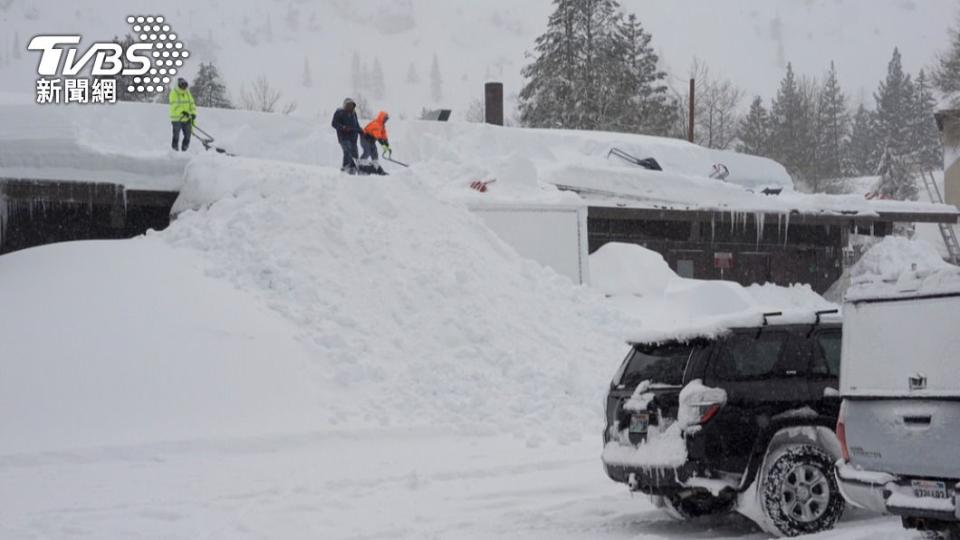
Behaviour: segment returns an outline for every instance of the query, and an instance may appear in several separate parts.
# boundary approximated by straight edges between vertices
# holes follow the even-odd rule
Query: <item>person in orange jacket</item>
[[[384,148],[385,153],[390,151],[388,136],[385,125],[389,118],[388,112],[380,111],[374,120],[367,124],[364,128],[361,135],[361,140],[362,154],[359,161],[360,167],[360,171],[370,174],[376,174],[385,175],[387,174],[383,169],[378,160],[378,151],[375,143],[381,144]]]

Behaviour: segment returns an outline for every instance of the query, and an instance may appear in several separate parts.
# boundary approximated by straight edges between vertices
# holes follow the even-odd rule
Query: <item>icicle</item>
[[[716,223],[716,213],[713,213],[711,217],[711,243],[715,243]]]
[[[0,250],[3,246],[4,233],[7,227],[8,217],[8,200],[3,191],[3,187],[0,185]]]
[[[788,242],[789,231],[790,221],[790,213],[788,212],[785,216],[784,239],[784,246],[786,246]]]
[[[763,236],[765,221],[765,213],[761,212],[758,212],[754,214],[755,219],[757,232],[756,237],[756,245],[758,249]]]

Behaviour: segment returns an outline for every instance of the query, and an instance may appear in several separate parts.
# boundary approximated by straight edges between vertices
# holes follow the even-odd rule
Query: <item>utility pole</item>
[[[691,78],[689,82],[689,110],[688,141],[692,143],[694,142],[695,111],[695,79]]]

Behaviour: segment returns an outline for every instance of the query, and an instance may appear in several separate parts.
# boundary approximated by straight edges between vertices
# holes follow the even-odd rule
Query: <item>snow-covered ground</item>
[[[692,171],[715,157],[680,143],[646,138],[512,130],[452,124],[398,123],[393,143],[418,165],[385,178],[342,176],[329,128],[278,116],[220,112],[201,117],[239,157],[189,153],[180,178],[155,170],[135,180],[176,180],[183,189],[177,218],[167,230],[126,241],[64,243],[0,256],[0,538],[492,538],[760,537],[749,521],[735,517],[679,524],[606,478],[600,465],[603,394],[627,347],[623,341],[640,333],[682,332],[707,305],[710,329],[777,304],[808,313],[823,300],[806,290],[681,281],[641,247],[612,248],[605,270],[602,254],[592,270],[600,289],[583,287],[517,254],[467,209],[483,195],[469,190],[463,181],[476,174],[503,174],[502,196],[568,201],[571,196],[541,180],[572,165],[629,175],[631,170],[605,161],[604,149],[614,141],[656,150],[694,184],[707,181]],[[124,167],[106,168],[83,158],[125,148],[121,155],[160,164],[167,134],[143,127],[118,134],[113,113],[77,120],[66,112],[59,118],[82,135],[46,147],[64,160],[79,158],[71,172],[122,178]],[[896,520],[854,515],[827,538],[907,537]],[[659,275],[657,288],[617,272],[628,265]],[[746,172],[783,170],[773,162],[744,158]],[[126,105],[108,109],[150,117],[163,107]],[[36,148],[8,134],[2,148]]]

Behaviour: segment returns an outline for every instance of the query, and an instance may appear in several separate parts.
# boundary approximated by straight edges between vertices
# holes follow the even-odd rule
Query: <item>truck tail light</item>
[[[843,402],[840,408],[836,429],[836,433],[840,446],[842,458],[844,462],[849,462],[849,452],[846,438],[845,427],[845,420],[846,402]]]

